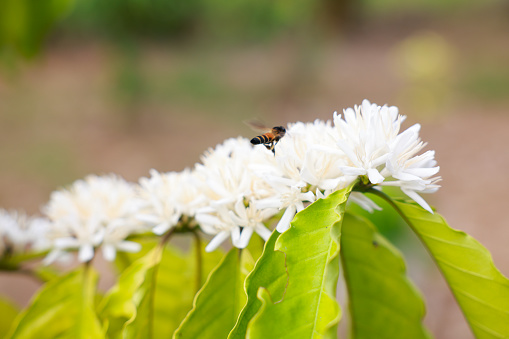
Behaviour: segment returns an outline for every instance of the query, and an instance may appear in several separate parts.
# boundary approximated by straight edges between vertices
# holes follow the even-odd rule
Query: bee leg
[[[267,149],[272,151],[275,156],[275,144],[277,143],[273,142],[270,142],[272,143],[269,143],[266,145]]]

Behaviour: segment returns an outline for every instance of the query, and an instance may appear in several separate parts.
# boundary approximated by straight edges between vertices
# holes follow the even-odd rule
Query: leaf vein
[[[463,295],[468,298],[478,303],[486,306],[496,311],[509,315],[509,310],[500,309],[489,303],[463,290],[457,289],[454,291],[456,292]]]
[[[453,241],[449,241],[442,238],[437,237],[426,233],[420,232],[419,234],[424,237],[426,237],[446,244],[451,245],[458,247],[470,249],[475,251],[479,251],[478,250],[475,246],[469,246]]]
[[[483,274],[476,273],[455,265],[447,261],[445,261],[438,257],[435,257],[435,260],[440,263],[450,267],[456,270],[472,276],[476,276],[476,277],[491,281],[492,282],[501,285],[506,288],[508,287],[507,284],[502,284],[504,283],[495,280],[491,277],[482,275]]]
[[[495,336],[499,338],[503,338],[507,339],[508,337],[503,334],[500,333],[476,321],[472,320],[470,321],[473,326],[475,326],[481,330],[485,332],[491,334],[489,335]]]

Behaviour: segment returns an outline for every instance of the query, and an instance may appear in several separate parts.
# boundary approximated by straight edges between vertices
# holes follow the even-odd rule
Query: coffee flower
[[[139,220],[146,223],[151,226],[154,233],[160,235],[177,225],[182,216],[186,216],[190,218],[194,217],[196,210],[204,205],[206,201],[202,186],[197,177],[195,172],[188,169],[181,172],[176,172],[160,173],[153,169],[150,172],[151,178],[141,178],[138,192],[140,207],[136,217]]]
[[[391,151],[386,163],[383,173],[387,176],[391,176],[393,180],[388,180],[380,184],[383,185],[400,187],[403,192],[429,212],[433,213],[432,209],[418,193],[433,193],[437,191],[440,186],[436,184],[440,181],[440,177],[433,177],[440,170],[434,157],[435,151],[427,151],[420,155],[416,155],[425,145],[420,139],[418,135],[420,125],[414,125],[396,138],[391,146]]]
[[[342,175],[340,168],[346,163],[341,154],[336,154],[327,151],[335,147],[335,131],[329,122],[317,120],[313,123],[305,123],[299,122],[289,125],[286,135],[275,147],[275,160],[278,170],[273,174],[268,174],[264,177],[276,191],[276,195],[259,202],[260,206],[275,208],[285,211],[277,226],[278,232],[283,232],[287,230],[295,214],[305,208],[305,204],[315,201],[315,190],[330,191],[345,183],[345,180],[354,180],[356,177],[348,178]]]
[[[425,145],[418,136],[420,125],[416,124],[401,133],[401,124],[407,118],[399,114],[398,107],[379,106],[364,99],[361,106],[345,109],[342,116],[335,112],[333,116],[334,125],[318,120],[313,123],[297,123],[289,125],[286,135],[275,147],[275,156],[277,171],[265,177],[278,194],[258,202],[259,206],[276,208],[286,210],[276,228],[280,233],[288,229],[295,214],[304,208],[306,204],[348,186],[359,177],[364,177],[363,181],[374,187],[384,185],[399,186],[402,191],[428,211],[433,212],[428,204],[420,197],[419,193],[430,193],[437,190],[440,177],[433,177],[439,170],[432,151],[417,155]],[[350,200],[371,212],[380,208],[361,192],[351,192]]]
[[[398,108],[394,106],[389,107],[385,106],[380,107],[375,104],[371,104],[368,100],[364,100],[361,106],[355,106],[354,109],[348,108],[343,111],[344,115],[344,119],[335,112],[334,115],[334,123],[337,133],[337,137],[336,144],[340,151],[334,154],[344,154],[347,164],[341,167],[342,173],[346,175],[366,175],[372,184],[378,184],[385,180],[379,168],[385,166],[390,151],[389,147],[398,134],[402,123],[406,117],[398,114]]]
[[[209,149],[201,159],[203,163],[195,165],[197,176],[205,188],[204,192],[207,200],[206,206],[197,210],[196,219],[204,232],[214,236],[206,248],[207,252],[217,248],[226,238],[231,237],[233,245],[239,248],[246,247],[253,233],[256,233],[266,241],[271,233],[264,224],[269,218],[278,213],[277,209],[263,206],[259,208],[257,201],[276,195],[275,190],[265,181],[264,176],[271,175],[276,172],[273,154],[263,147],[253,147],[247,139],[239,138],[227,140],[213,149]]]
[[[344,175],[366,176],[372,185],[398,186],[406,194],[424,208],[432,213],[431,207],[417,193],[433,193],[440,187],[436,184],[441,178],[432,176],[440,171],[434,159],[434,151],[428,151],[421,155],[417,155],[425,145],[419,137],[420,124],[415,124],[400,134],[401,123],[407,118],[399,114],[397,107],[378,106],[364,99],[361,106],[357,106],[344,110],[344,119],[335,112],[334,117],[334,123],[337,133],[336,150],[327,150],[332,154],[339,155],[343,153],[348,165],[340,167]],[[368,206],[364,200],[365,207],[369,210],[376,206]]]
[[[53,192],[48,203],[43,210],[52,222],[49,237],[52,241],[52,250],[45,260],[49,264],[67,251],[77,250],[79,262],[88,262],[94,257],[96,249],[100,247],[105,258],[110,261],[114,259],[117,251],[137,252],[142,247],[135,242],[125,240],[129,235],[143,230],[140,224],[134,217],[136,207],[134,186],[119,177],[113,175],[101,176],[89,175],[85,179],[76,181],[67,189],[63,189]]]
[[[216,204],[212,203],[210,208],[205,208],[197,215],[197,219],[202,229],[205,233],[215,235],[206,248],[207,252],[213,251],[225,240],[229,237],[231,237],[233,245],[238,248],[245,248],[248,244],[253,233],[257,233],[260,237],[266,241],[272,233],[263,223],[279,212],[273,208],[259,208],[254,201],[245,202],[241,197],[233,206],[225,204]]]
[[[40,252],[48,249],[50,244],[47,235],[48,230],[50,225],[49,220],[39,217],[32,217],[27,215],[23,212],[17,211],[8,211],[0,208],[0,258],[7,255],[14,255],[29,252]]]

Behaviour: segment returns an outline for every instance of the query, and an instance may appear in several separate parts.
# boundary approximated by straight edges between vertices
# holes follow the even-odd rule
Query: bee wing
[[[263,134],[271,131],[273,129],[271,128],[266,126],[261,120],[257,119],[253,119],[253,120],[244,121],[245,124],[255,131]]]

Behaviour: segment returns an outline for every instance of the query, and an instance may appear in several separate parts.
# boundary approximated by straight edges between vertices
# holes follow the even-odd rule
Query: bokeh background
[[[332,118],[332,112],[360,103],[364,97],[378,104],[397,105],[407,117],[406,127],[418,122],[423,125],[421,134],[430,149],[435,149],[443,180],[439,193],[426,197],[447,219],[450,225],[470,233],[491,250],[496,264],[507,277],[509,273],[509,223],[506,216],[509,187],[509,2],[501,0],[359,0],[0,0],[0,207],[38,213],[51,191],[92,173],[116,173],[135,182],[153,167],[163,172],[193,166],[202,152],[229,137],[254,135],[242,122],[256,117],[272,125]],[[437,338],[473,338],[444,282],[415,239],[400,229],[386,231],[408,255],[409,271],[427,300],[426,323]],[[25,306],[39,283],[6,273],[0,275],[0,293]]]

